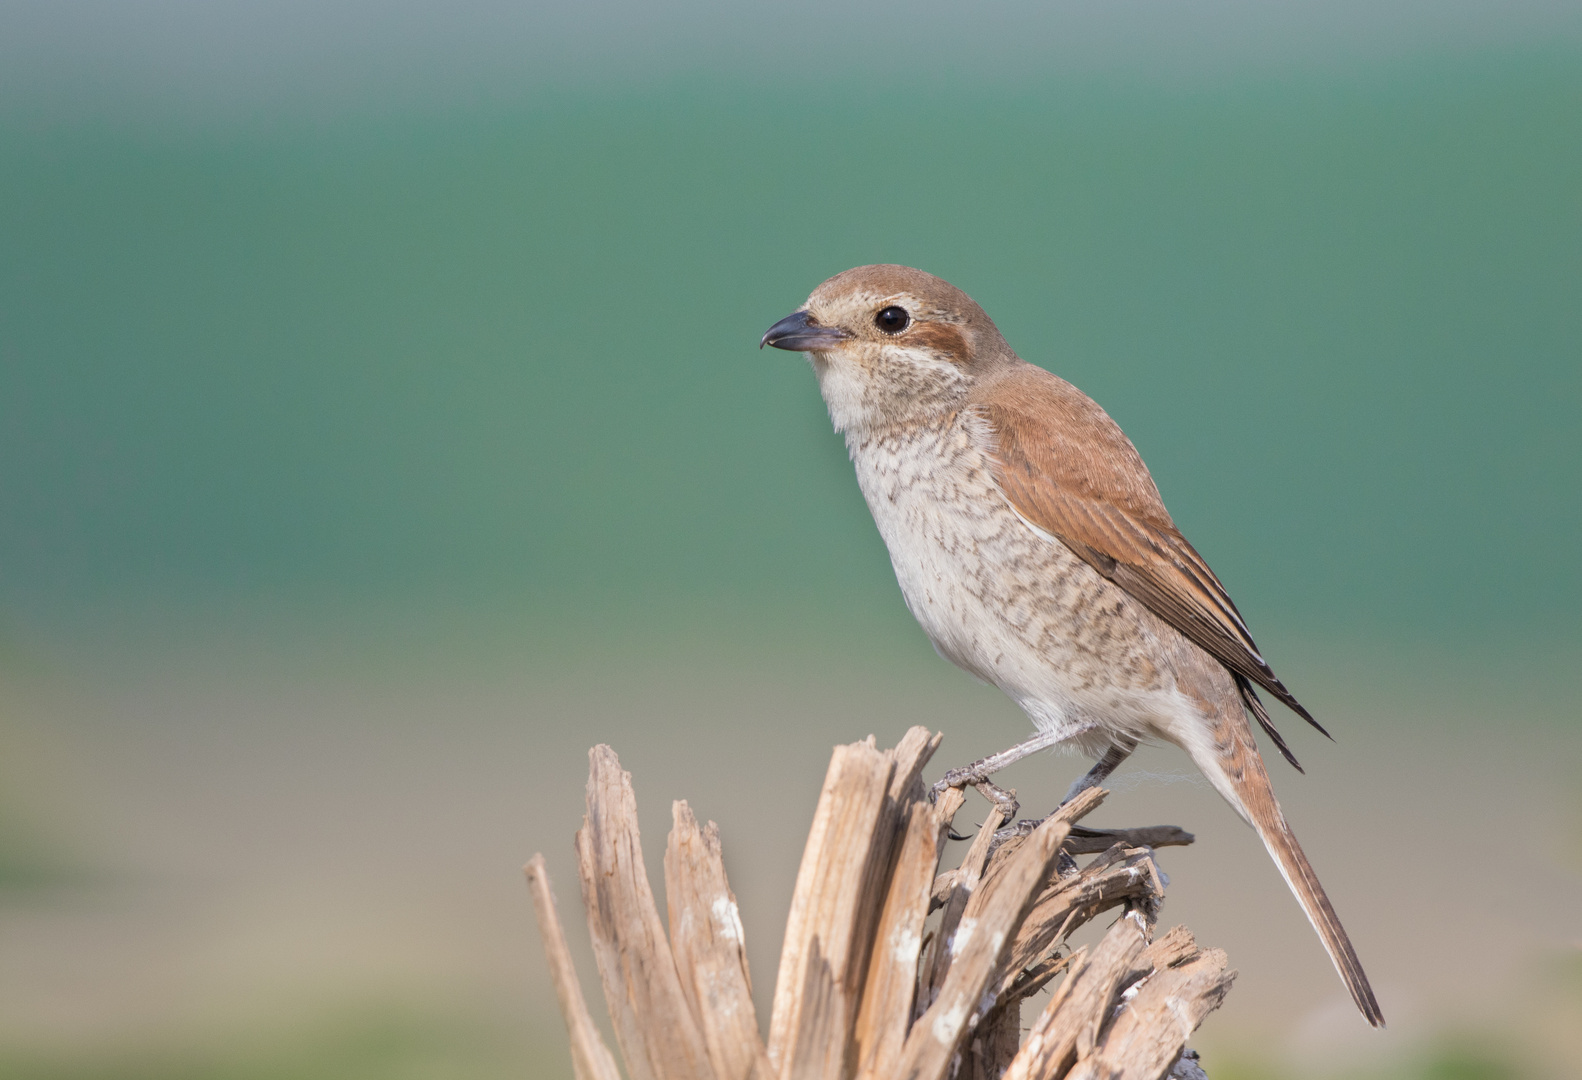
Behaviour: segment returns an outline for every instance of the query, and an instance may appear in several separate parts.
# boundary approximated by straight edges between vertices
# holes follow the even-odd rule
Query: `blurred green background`
[[[943,766],[1009,744],[1027,725],[1006,702],[938,661],[911,622],[805,363],[755,344],[824,277],[861,262],[904,262],[940,273],[979,299],[1022,355],[1069,378],[1103,403],[1139,445],[1181,526],[1229,584],[1275,665],[1339,739],[1295,738],[1310,775],[1275,780],[1379,987],[1391,1031],[1366,1032],[1255,842],[1175,754],[1149,753],[1118,777],[1107,824],[1180,823],[1202,839],[1164,861],[1177,878],[1165,917],[1228,949],[1243,979],[1199,1038],[1211,1076],[1572,1076],[1582,1055],[1582,559],[1582,16],[1574,5],[1058,5],[538,6],[75,1],[0,5],[0,1072],[20,1077],[569,1076],[517,865],[544,848],[575,933],[574,830],[587,745],[611,740],[635,775],[654,856],[673,796],[720,821],[761,997],[769,987],[797,853],[830,744],[926,723],[946,732]],[[1023,800],[1055,799],[1080,764],[1055,757],[1019,769]]]

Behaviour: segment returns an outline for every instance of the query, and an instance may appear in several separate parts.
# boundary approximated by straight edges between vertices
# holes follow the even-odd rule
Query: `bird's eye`
[[[886,334],[898,334],[906,329],[910,325],[911,317],[903,307],[891,305],[881,310],[875,316],[875,325]]]

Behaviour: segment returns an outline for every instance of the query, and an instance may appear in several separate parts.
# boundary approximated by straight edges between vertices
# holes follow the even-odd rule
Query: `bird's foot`
[[[939,795],[951,788],[965,788],[986,777],[977,770],[984,763],[980,761],[971,765],[950,770],[930,788],[929,797],[931,802],[937,801]]]
[[[1079,781],[1051,813],[1041,817],[1016,820],[1009,825],[997,830],[993,842],[995,847],[1009,839],[1020,837],[1024,838],[1030,835],[1040,826],[1053,817],[1078,794],[1094,784]]]
[[[1019,808],[1014,789],[1004,789],[992,783],[988,778],[995,771],[993,759],[986,758],[967,766],[949,770],[929,791],[930,802],[937,801],[938,796],[948,789],[972,787],[1001,809],[1001,821],[1014,819]]]
[[[1001,820],[1014,820],[1019,808],[1019,804],[1014,789],[1003,789],[985,779],[972,784],[977,791],[987,799],[997,805],[1001,811]]]

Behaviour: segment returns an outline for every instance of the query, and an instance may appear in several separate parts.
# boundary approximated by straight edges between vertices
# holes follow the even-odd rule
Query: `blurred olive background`
[[[909,262],[945,276],[979,299],[1022,355],[1083,386],[1127,428],[1179,522],[1228,583],[1279,671],[1338,737],[1332,745],[1286,721],[1308,776],[1277,766],[1276,785],[1373,974],[1391,1029],[1366,1031],[1257,843],[1176,753],[1147,751],[1118,776],[1101,824],[1181,823],[1201,840],[1162,859],[1175,878],[1165,916],[1230,951],[1241,981],[1197,1039],[1211,1076],[1502,1077],[1581,1075],[1582,1047],[1582,497],[1582,14],[1567,4],[1159,3],[577,6],[75,0],[0,6],[0,1074],[19,1077],[548,1077],[571,1073],[518,866],[544,849],[597,1007],[570,856],[588,745],[609,740],[634,774],[654,860],[674,797],[719,821],[764,1006],[797,857],[830,744],[925,723],[947,734],[940,767],[1008,745],[1027,729],[1011,705],[936,659],[909,617],[805,363],[755,344],[824,277],[861,262]],[[1053,804],[1081,763],[1057,756],[1022,765],[1011,778],[1031,808]]]

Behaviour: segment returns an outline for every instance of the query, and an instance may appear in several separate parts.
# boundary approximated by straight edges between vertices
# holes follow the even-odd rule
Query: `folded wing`
[[[1296,760],[1272,724],[1252,684],[1265,689],[1324,734],[1328,734],[1275,676],[1221,582],[1173,523],[1140,456],[1119,427],[1096,403],[1056,376],[1030,366],[991,388],[973,407],[991,430],[993,476],[1012,507],[1030,524],[1060,539],[1091,566],[1219,661],[1234,675],[1249,709],[1293,766]]]

